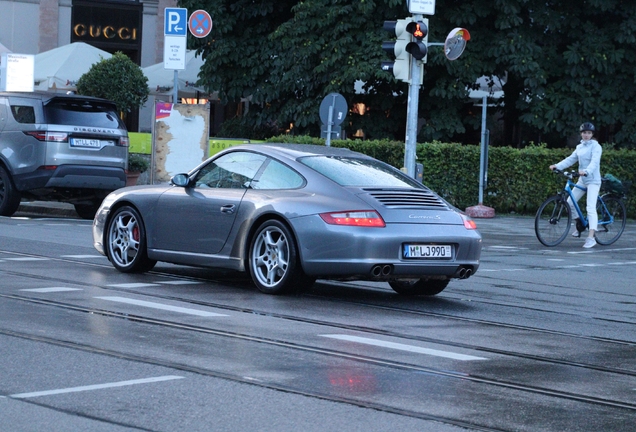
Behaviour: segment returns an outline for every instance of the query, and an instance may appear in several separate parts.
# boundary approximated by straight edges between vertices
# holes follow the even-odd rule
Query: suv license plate
[[[101,146],[101,141],[96,139],[71,139],[71,146],[74,147],[79,147],[100,148]]]
[[[404,258],[425,258],[448,259],[452,259],[452,247],[449,245],[419,245],[405,244],[403,247],[403,252]]]

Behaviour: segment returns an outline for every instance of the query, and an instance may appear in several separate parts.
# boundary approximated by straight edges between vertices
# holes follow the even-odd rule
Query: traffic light
[[[406,51],[414,58],[422,61],[426,63],[428,49],[427,45],[428,39],[428,19],[424,19],[421,21],[413,21],[407,24],[406,31],[412,35],[413,41],[407,44]]]
[[[381,48],[388,53],[395,56],[395,61],[385,61],[381,63],[382,70],[392,72],[395,78],[405,82],[410,83],[411,57],[406,49],[407,45],[411,42],[411,35],[407,30],[407,26],[413,22],[412,18],[408,18],[395,21],[384,21],[383,29],[390,32],[396,36],[397,40],[393,41],[384,41]]]

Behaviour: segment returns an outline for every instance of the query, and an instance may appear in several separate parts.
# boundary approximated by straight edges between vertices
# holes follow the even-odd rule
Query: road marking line
[[[478,360],[487,360],[487,358],[473,356],[450,352],[432,349],[397,343],[361,337],[339,334],[324,334],[319,336],[369,345],[399,350],[442,357],[463,361]]]
[[[200,284],[201,282],[196,281],[180,280],[176,280],[174,281],[156,281],[155,283],[159,284],[176,285],[185,285],[196,284]]]
[[[155,283],[125,283],[123,284],[113,284],[107,285],[107,286],[119,288],[140,288],[157,286],[157,284]]]
[[[19,257],[15,258],[4,258],[5,260],[10,261],[39,261],[50,260],[50,258],[29,257],[28,257]]]
[[[8,397],[21,399],[24,398],[30,398],[44,396],[78,392],[95,390],[119,387],[141,384],[159,382],[185,378],[181,376],[163,376],[151,378],[124,381],[109,383],[76,387],[37,392],[14,394]]]
[[[150,302],[128,298],[113,296],[94,297],[96,298],[110,301],[128,304],[145,307],[182,313],[192,315],[207,317],[227,316],[227,315],[193,309],[167,305],[158,303]]]
[[[41,293],[59,292],[72,291],[76,291],[83,290],[79,288],[61,287],[47,287],[49,288],[44,288],[24,289],[20,289],[20,291],[36,292]]]
[[[92,258],[103,258],[103,256],[101,255],[94,254],[92,255],[63,255],[60,257],[65,258],[73,258],[77,259]]]

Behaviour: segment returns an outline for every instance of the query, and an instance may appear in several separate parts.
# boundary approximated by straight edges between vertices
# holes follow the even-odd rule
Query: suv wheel
[[[3,166],[0,166],[0,216],[9,216],[13,215],[20,205],[21,198],[19,193],[15,187],[9,174]]]

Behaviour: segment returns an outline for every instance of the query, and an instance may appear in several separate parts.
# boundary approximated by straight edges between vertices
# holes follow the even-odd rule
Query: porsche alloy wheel
[[[291,232],[282,222],[275,220],[270,220],[263,223],[257,230],[252,240],[249,255],[249,270],[254,283],[261,292],[271,294],[282,294],[301,289],[313,281],[305,276],[299,263],[297,248]]]
[[[113,215],[108,224],[107,233],[107,245],[108,257],[115,268],[122,272],[143,272],[152,269],[157,262],[147,258],[146,237],[144,226],[141,218],[138,212],[133,208],[128,206],[124,206],[116,210]]]

